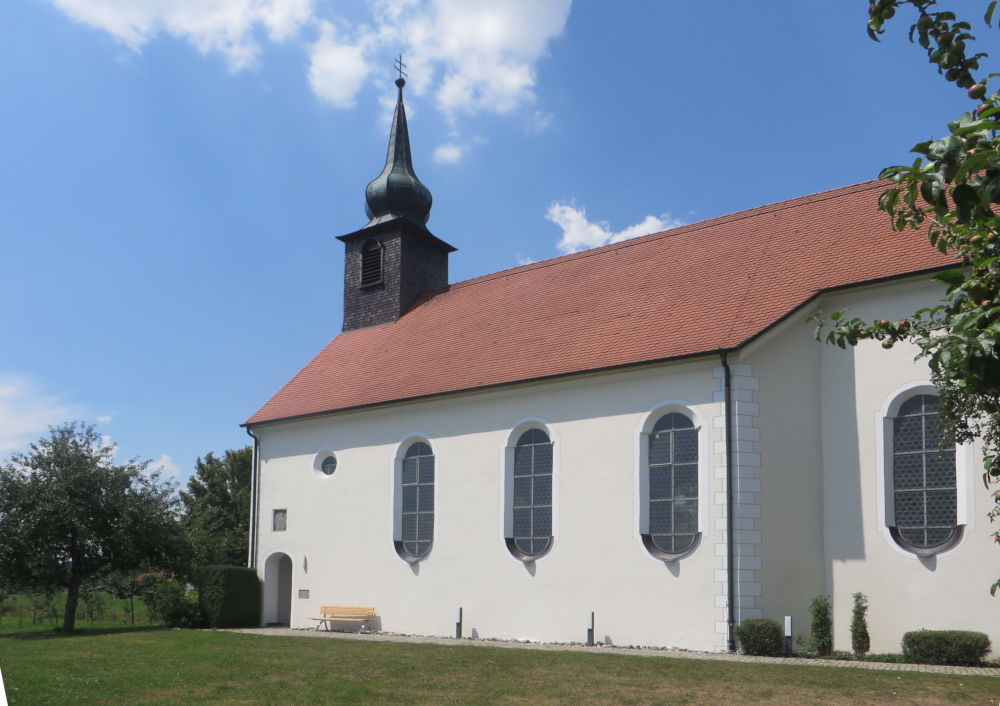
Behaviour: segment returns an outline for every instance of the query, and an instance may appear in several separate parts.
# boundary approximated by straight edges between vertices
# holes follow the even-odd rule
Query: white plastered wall
[[[261,427],[261,480],[259,568],[274,551],[288,553],[293,563],[291,625],[306,628],[322,603],[375,605],[388,631],[433,635],[452,635],[456,607],[464,607],[465,635],[553,641],[583,641],[589,612],[596,612],[596,638],[618,644],[657,645],[713,650],[725,647],[725,444],[721,371],[717,356],[702,359],[511,387]],[[836,648],[848,650],[851,594],[858,590],[868,595],[872,651],[899,651],[902,633],[923,627],[984,630],[1000,645],[1000,631],[988,587],[996,578],[996,556],[987,519],[989,495],[978,482],[980,457],[972,453],[966,482],[968,527],[960,545],[931,561],[911,557],[887,540],[881,524],[877,438],[879,414],[895,391],[928,377],[926,365],[905,345],[886,352],[877,343],[844,350],[814,342],[807,306],[732,357],[736,432],[734,439],[737,509],[737,618],[793,615],[796,634],[808,634],[808,604],[820,592],[833,598]],[[703,536],[694,552],[667,565],[647,554],[638,535],[641,432],[651,414],[685,401],[701,420],[700,455]],[[510,556],[503,542],[503,451],[515,426],[527,421],[546,427],[555,442],[554,546],[532,566]],[[437,456],[435,542],[426,560],[410,565],[393,551],[393,461],[403,440],[417,436],[430,440]],[[940,293],[922,276],[826,296],[818,303],[827,312],[846,307],[862,318],[897,318],[936,301]],[[326,448],[337,452],[338,470],[329,478],[315,470],[316,454]],[[270,525],[273,508],[288,508],[288,530],[274,534]]]
[[[293,563],[292,626],[308,627],[322,604],[374,605],[385,631],[431,635],[453,635],[456,607],[464,608],[464,635],[552,641],[583,641],[590,611],[596,614],[596,640],[620,644],[680,646],[706,650],[719,649],[717,593],[715,548],[724,535],[715,527],[725,508],[711,501],[724,487],[711,471],[725,462],[712,448],[723,436],[711,423],[723,410],[718,399],[717,356],[699,360],[513,387],[256,428],[261,440],[261,527],[257,565],[261,567],[275,550],[290,554]],[[665,563],[650,556],[637,533],[637,441],[645,420],[665,403],[687,402],[702,424],[699,449],[702,539],[695,550],[679,561]],[[546,555],[527,565],[511,556],[504,544],[502,485],[504,451],[513,427],[528,419],[549,429],[555,444],[554,545]],[[431,440],[436,456],[435,537],[429,556],[415,565],[403,561],[392,548],[393,466],[399,443],[415,434]],[[339,459],[336,472],[328,478],[314,469],[315,453],[332,448]],[[272,532],[269,519],[274,508],[288,509],[287,531]],[[309,599],[297,598],[301,589],[309,590]]]
[[[981,456],[977,446],[959,454],[959,522],[968,525],[959,545],[931,559],[921,559],[895,545],[885,530],[883,465],[880,461],[882,415],[893,396],[930,378],[926,362],[915,359],[916,347],[898,344],[889,351],[870,341],[847,350],[821,345],[821,415],[823,470],[823,521],[825,542],[826,588],[833,600],[835,648],[849,650],[852,594],[859,591],[869,598],[868,620],[873,652],[899,652],[903,633],[921,628],[978,630],[988,633],[994,645],[1000,644],[1000,620],[994,619],[998,605],[987,589],[997,576],[996,550],[987,518],[990,496],[981,484]],[[870,287],[827,297],[821,305],[827,313],[847,307],[852,318],[899,320],[919,308],[936,304],[943,291],[924,276],[901,282]]]

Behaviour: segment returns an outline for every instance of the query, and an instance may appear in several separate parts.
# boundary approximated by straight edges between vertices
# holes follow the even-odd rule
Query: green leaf
[[[980,152],[966,159],[956,171],[954,177],[954,181],[961,181],[965,179],[968,174],[978,172],[983,170],[999,157],[994,153],[988,152]]]
[[[950,289],[954,289],[964,283],[966,278],[963,272],[958,269],[951,269],[940,272],[934,274],[932,279],[939,281],[948,285]]]
[[[983,19],[988,26],[992,26],[992,21],[995,11],[997,7],[997,0],[993,0],[989,4]]]

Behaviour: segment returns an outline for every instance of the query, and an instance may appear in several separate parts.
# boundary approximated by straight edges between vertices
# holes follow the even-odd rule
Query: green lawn
[[[489,704],[584,703],[607,704],[727,704],[750,703],[787,704],[924,704],[961,703],[996,706],[1000,698],[1000,677],[973,677],[873,671],[848,668],[809,667],[479,647],[422,645],[145,628],[141,629],[87,630],[72,636],[36,631],[0,635],[0,664],[10,704],[59,703],[380,703]]]

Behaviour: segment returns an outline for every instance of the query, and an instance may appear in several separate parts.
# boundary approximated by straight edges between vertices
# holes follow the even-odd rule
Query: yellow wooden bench
[[[376,616],[375,608],[366,606],[335,606],[327,605],[320,608],[321,617],[313,617],[312,620],[319,621],[316,626],[317,631],[321,625],[325,625],[327,631],[331,630],[334,623],[360,623],[360,632],[364,631]]]

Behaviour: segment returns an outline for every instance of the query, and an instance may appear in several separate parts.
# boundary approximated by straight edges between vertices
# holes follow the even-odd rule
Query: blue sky
[[[881,45],[866,38],[864,0],[725,2],[518,0],[8,0],[0,4],[0,240],[1,246],[0,459],[65,419],[87,419],[120,445],[120,455],[154,460],[183,482],[198,456],[241,446],[250,440],[238,426],[341,329],[343,245],[334,237],[365,225],[363,189],[383,166],[393,94],[392,58],[402,51],[410,75],[406,97],[416,173],[434,194],[430,230],[460,249],[451,258],[452,282],[598,244],[870,179],[885,165],[908,161],[910,144],[942,135],[946,122],[970,107],[964,93],[945,83],[904,35],[911,18],[900,16]],[[977,27],[986,50],[996,35]]]

